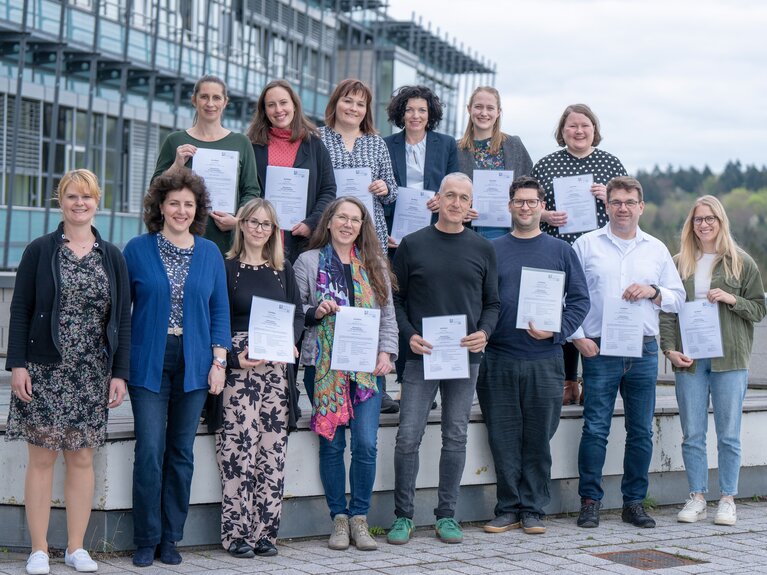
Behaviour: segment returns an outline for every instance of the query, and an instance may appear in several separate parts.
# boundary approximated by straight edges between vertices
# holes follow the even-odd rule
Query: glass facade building
[[[340,78],[358,77],[373,87],[377,126],[384,135],[391,132],[384,112],[393,88],[418,82],[431,86],[447,106],[441,130],[455,135],[463,128],[465,99],[476,84],[494,84],[495,66],[421,20],[399,21],[389,17],[385,1],[367,0],[0,0],[0,269],[15,268],[26,245],[36,237],[55,228],[59,218],[53,197],[60,177],[69,169],[87,167],[98,175],[104,191],[96,224],[104,237],[120,245],[144,230],[139,211],[161,142],[170,131],[190,127],[194,111],[190,103],[192,86],[202,74],[216,74],[228,83],[230,100],[223,123],[235,132],[245,130],[263,85],[276,78],[285,78],[297,88],[307,114],[321,123],[330,92]]]

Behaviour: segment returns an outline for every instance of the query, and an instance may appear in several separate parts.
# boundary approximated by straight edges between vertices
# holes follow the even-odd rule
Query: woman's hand
[[[373,375],[378,376],[383,376],[391,372],[392,368],[390,357],[390,354],[386,352],[379,352],[377,357],[377,361],[375,369],[373,372]]]
[[[209,215],[213,220],[216,226],[222,231],[230,231],[235,228],[236,218],[227,212],[213,211]]]
[[[387,247],[390,249],[396,249],[399,245],[393,237],[389,235],[388,237],[387,235]]]
[[[304,222],[299,222],[291,229],[291,233],[293,236],[310,237],[312,232],[310,228]]]
[[[32,385],[28,370],[25,368],[18,367],[16,368],[12,368],[11,387],[12,393],[22,401],[29,404],[32,400]]]
[[[541,214],[541,220],[553,227],[559,227],[564,226],[567,222],[567,213],[563,211],[552,211],[544,210]]]
[[[121,378],[111,378],[109,387],[108,404],[108,409],[116,408],[122,404],[127,391],[126,382]]]
[[[259,360],[253,360],[248,358],[248,348],[246,345],[238,355],[238,359],[240,367],[244,369],[251,369],[266,363],[266,360],[263,359]]]
[[[715,288],[710,290],[707,295],[707,298],[710,303],[722,302],[729,305],[735,305],[737,301],[735,296],[719,288]]]
[[[605,204],[607,203],[606,186],[607,185],[594,183],[591,187],[590,190],[593,196],[597,199],[601,201]]]
[[[219,365],[213,364],[209,370],[208,379],[209,393],[213,395],[218,395],[223,391],[225,384],[225,368],[223,368]]]
[[[680,352],[672,350],[667,352],[666,356],[673,365],[678,368],[685,368],[690,367],[693,363],[693,359],[692,359]]]
[[[433,213],[437,213],[439,210],[439,194],[434,194],[426,203],[426,207]]]
[[[387,185],[384,180],[379,179],[372,182],[369,187],[369,191],[374,195],[379,197],[383,197],[389,194],[389,190]]]
[[[197,147],[191,144],[183,144],[177,147],[174,162],[171,167],[175,169],[179,169],[184,168],[189,159],[193,157],[197,150]]]
[[[323,300],[317,307],[315,313],[315,319],[319,320],[327,315],[336,313],[340,307],[334,300]]]
[[[470,222],[478,218],[479,214],[477,210],[473,208],[469,208],[469,209],[466,216],[463,221],[466,223]]]

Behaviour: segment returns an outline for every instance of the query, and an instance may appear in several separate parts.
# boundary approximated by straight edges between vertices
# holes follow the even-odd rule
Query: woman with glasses
[[[255,154],[258,177],[261,189],[265,190],[267,166],[291,167],[308,170],[307,200],[304,219],[284,232],[284,247],[287,256],[292,263],[304,249],[325,207],[336,197],[336,187],[332,164],[327,150],[321,141],[316,127],[304,114],[299,96],[288,82],[280,79],[268,83],[260,95],[253,118],[247,132]]]
[[[377,438],[381,399],[376,377],[388,373],[397,354],[398,334],[392,299],[392,277],[370,217],[359,199],[346,197],[337,199],[325,210],[311,239],[308,251],[300,255],[296,263],[296,276],[306,317],[306,330],[301,353],[301,362],[305,367],[307,392],[312,401],[311,429],[319,436],[320,475],[333,524],[333,530],[328,543],[330,549],[345,550],[352,541],[359,550],[375,550],[378,546],[368,531],[367,518],[376,470]],[[377,362],[372,372],[338,371],[330,368],[337,313],[347,306],[380,309]],[[351,463],[349,474],[351,497],[347,503],[345,470],[346,427],[350,429]]]
[[[714,521],[718,525],[734,525],[737,519],[734,497],[737,493],[740,465],[740,429],[743,403],[748,383],[748,369],[753,340],[754,325],[762,320],[766,314],[764,289],[759,270],[753,259],[738,246],[730,233],[729,221],[721,202],[709,194],[697,199],[682,228],[680,252],[674,258],[685,287],[687,302],[704,300],[717,306],[723,353],[721,357],[691,359],[682,345],[679,316],[661,312],[660,323],[661,350],[672,364],[676,380],[675,387],[683,433],[682,452],[691,496],[677,517],[679,522],[691,523],[707,518],[708,469],[706,439],[709,400],[712,404],[717,441],[720,498]]]
[[[566,107],[559,120],[554,136],[561,149],[540,159],[533,168],[532,176],[540,182],[544,188],[546,205],[541,217],[542,230],[571,244],[585,232],[561,233],[558,229],[567,223],[568,213],[557,209],[554,197],[554,179],[566,177],[591,175],[594,180],[590,190],[595,202],[598,227],[603,227],[608,221],[606,209],[606,185],[613,177],[626,176],[627,172],[618,158],[596,147],[601,143],[602,138],[598,118],[586,104],[574,104]],[[579,352],[571,342],[563,345],[565,373],[563,404],[583,403],[583,394],[579,389],[578,374]]]
[[[227,254],[226,269],[231,318],[232,344],[228,359],[227,377],[219,412],[209,414],[213,428],[217,428],[216,441],[217,458],[223,486],[221,521],[221,538],[223,546],[234,557],[272,556],[277,554],[276,541],[280,523],[289,419],[289,410],[297,410],[294,370],[285,363],[250,359],[248,355],[248,330],[253,296],[295,304],[292,338],[297,342],[303,330],[304,314],[292,267],[284,257],[280,231],[275,210],[270,202],[257,198],[247,203],[240,211],[235,225],[233,247]]]

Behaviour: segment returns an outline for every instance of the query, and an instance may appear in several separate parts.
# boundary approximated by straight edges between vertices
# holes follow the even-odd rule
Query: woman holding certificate
[[[295,206],[301,210],[301,214],[289,214],[300,221],[285,228],[284,247],[287,256],[292,263],[305,248],[309,237],[314,230],[323,211],[336,196],[336,185],[329,153],[320,139],[317,129],[304,114],[299,96],[286,80],[275,80],[266,85],[259,98],[253,118],[247,132],[255,154],[259,184],[267,197],[278,191],[265,187],[271,179],[267,176],[268,166],[290,167],[306,171],[306,205]],[[292,202],[282,202],[288,206]]]
[[[583,193],[592,195],[596,214],[592,229],[604,226],[608,220],[606,212],[606,184],[614,177],[627,175],[626,170],[618,158],[598,148],[602,138],[598,118],[586,104],[575,104],[566,107],[559,120],[555,133],[555,140],[563,148],[540,159],[533,168],[532,175],[544,187],[546,207],[541,216],[541,229],[547,233],[564,240],[572,245],[579,236],[590,230],[583,228],[575,232],[562,232],[568,221],[568,211],[558,208],[555,199],[555,186],[568,186],[568,182],[573,182],[568,188],[575,197],[579,182],[584,189]],[[563,404],[583,403],[583,393],[579,390],[578,375],[579,352],[571,342],[563,345],[565,373]]]
[[[129,390],[136,438],[133,483],[134,566],[149,567],[157,555],[162,563],[176,565],[183,560],[175,545],[182,537],[188,510],[194,463],[193,447],[201,413],[208,393],[220,394],[224,388],[227,351],[231,345],[230,319],[223,259],[216,245],[200,236],[204,232],[209,198],[203,179],[184,168],[156,177],[144,199],[144,222],[149,232],[129,241],[124,251],[129,274],[132,305],[132,327]]]
[[[331,549],[346,549],[352,541],[359,550],[375,550],[378,544],[368,533],[367,518],[376,470],[377,438],[381,399],[376,377],[387,374],[397,353],[397,328],[392,299],[392,276],[379,244],[373,224],[361,201],[349,197],[336,199],[324,212],[310,242],[310,249],[299,256],[296,265],[296,276],[306,317],[307,331],[302,345],[301,362],[305,367],[307,392],[312,401],[311,429],[319,435],[320,474],[334,528],[328,543]],[[380,310],[376,347],[369,349],[339,350],[375,365],[370,371],[334,370],[331,365],[336,363],[334,344],[342,338],[348,342],[349,334],[336,329],[348,307]],[[344,460],[347,426],[351,435],[350,502],[346,497],[346,472]],[[360,332],[369,339],[371,329]]]
[[[507,208],[509,187],[513,178],[529,175],[532,168],[532,161],[528,152],[519,137],[506,134],[501,131],[501,100],[499,92],[491,86],[479,86],[472,92],[467,108],[469,117],[464,134],[457,144],[459,170],[474,180],[474,206],[469,212],[469,218],[479,234],[489,239],[497,238],[509,232],[510,228],[510,219]],[[499,191],[498,209],[490,209],[490,213],[478,214],[477,204],[482,192],[475,170],[484,172],[492,170],[513,171],[513,177],[504,178],[508,181]],[[497,212],[509,224],[502,226],[489,224],[478,225],[475,220],[481,216],[492,215]]]
[[[258,198],[249,202],[240,210],[234,230],[234,240],[225,265],[231,315],[232,349],[229,354],[226,385],[222,394],[216,439],[217,458],[223,486],[221,522],[221,537],[223,546],[234,557],[272,556],[278,554],[275,545],[280,522],[289,418],[289,406],[296,410],[297,393],[293,368],[282,362],[249,359],[248,351],[248,333],[253,297],[295,304],[291,339],[297,343],[303,330],[304,314],[292,267],[284,257],[280,230],[274,207],[266,200]]]
[[[152,181],[164,173],[190,167],[206,181],[212,207],[205,207],[211,210],[204,231],[204,237],[216,243],[222,253],[229,249],[231,242],[231,232],[235,224],[234,212],[248,200],[260,196],[260,189],[256,171],[256,165],[253,149],[247,137],[242,134],[233,132],[222,125],[222,119],[228,100],[226,84],[217,76],[207,75],[200,78],[194,86],[191,102],[195,109],[195,116],[190,129],[173,132],[167,136],[161,147]],[[212,156],[208,150],[228,152],[217,158]],[[234,166],[235,170],[229,171],[230,164]],[[201,149],[206,152],[198,154]]]
[[[383,253],[387,253],[388,237],[383,205],[395,203],[397,195],[397,187],[386,142],[376,132],[372,111],[373,97],[370,88],[360,80],[346,79],[339,83],[331,95],[325,110],[325,118],[326,126],[320,127],[320,137],[328,150],[334,170],[343,170],[357,168],[368,168],[370,172],[370,182],[365,182],[370,197],[363,198],[372,202],[372,219]],[[336,172],[337,196],[365,194],[365,189],[350,190],[341,185]]]
[[[733,525],[737,522],[734,497],[737,493],[740,465],[740,429],[743,401],[747,390],[749,361],[752,347],[754,324],[760,322],[766,315],[764,289],[759,270],[753,259],[738,246],[730,234],[729,220],[718,198],[708,195],[697,199],[682,228],[680,252],[674,258],[685,287],[688,302],[706,302],[716,305],[720,330],[712,336],[720,338],[722,353],[714,357],[696,354],[682,346],[684,332],[691,328],[675,314],[661,313],[660,324],[661,348],[673,366],[676,380],[675,386],[683,434],[682,452],[691,496],[678,515],[678,522],[692,523],[706,518],[707,512],[706,500],[708,473],[706,440],[709,398],[712,404],[717,438],[719,488],[721,496],[714,520],[714,524]]]

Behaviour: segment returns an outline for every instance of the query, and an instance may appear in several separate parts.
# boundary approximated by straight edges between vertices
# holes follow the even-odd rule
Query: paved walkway
[[[378,538],[380,549],[374,552],[360,552],[355,549],[342,552],[328,550],[323,539],[279,541],[279,555],[273,558],[236,560],[219,548],[200,548],[183,551],[184,562],[174,568],[157,563],[151,568],[139,569],[132,566],[129,556],[99,556],[101,574],[138,573],[145,575],[178,574],[232,575],[250,573],[265,573],[270,575],[344,573],[404,575],[427,573],[434,575],[501,573],[545,573],[550,575],[584,573],[702,573],[735,574],[767,573],[767,502],[747,501],[738,502],[738,524],[733,527],[713,526],[714,505],[709,505],[709,520],[692,525],[676,523],[675,517],[679,507],[665,507],[652,513],[659,523],[656,529],[638,529],[621,522],[619,513],[604,513],[600,528],[588,530],[576,528],[574,517],[546,518],[548,533],[541,535],[526,535],[519,530],[498,534],[485,534],[479,526],[466,525],[464,544],[447,545],[436,540],[431,530],[419,530],[409,544],[401,546],[388,545],[382,536]],[[0,575],[23,575],[25,555],[17,553],[0,553]],[[52,560],[52,574],[74,574],[59,557]],[[678,567],[661,567],[658,560],[676,562],[693,559],[701,562]],[[643,570],[620,563],[600,555],[611,554],[612,559],[633,559]],[[634,552],[644,552],[640,558]]]

